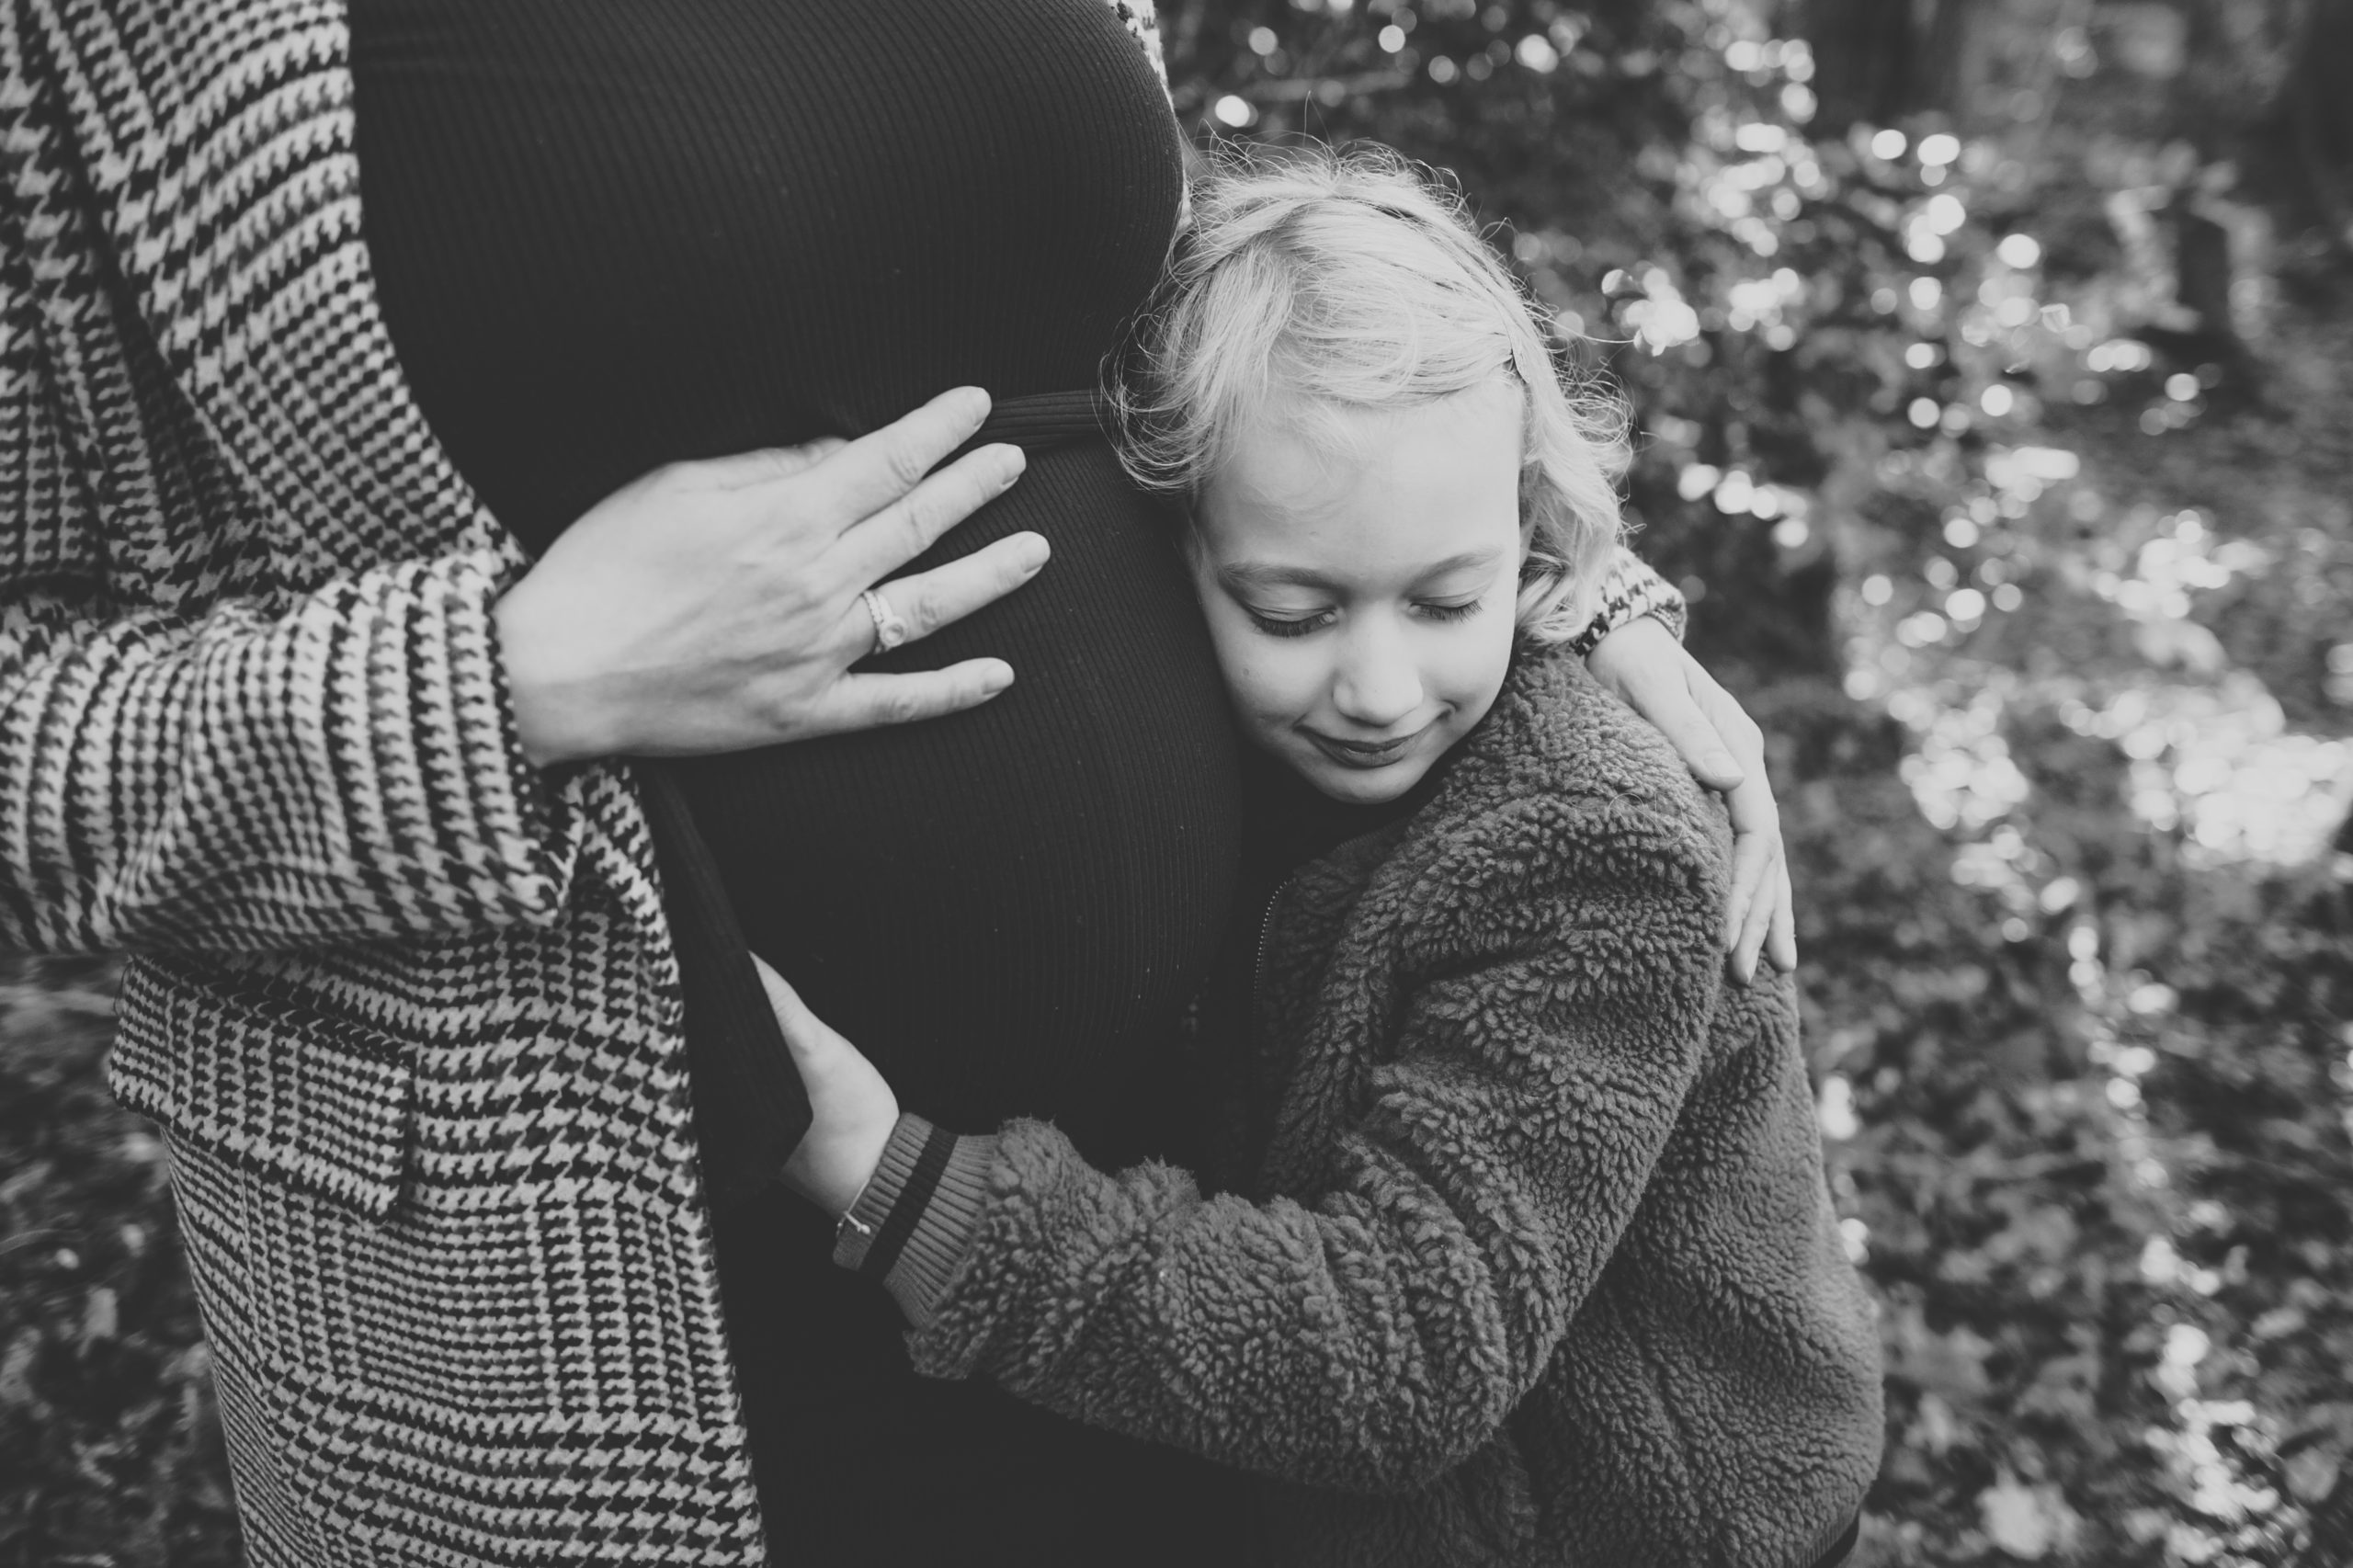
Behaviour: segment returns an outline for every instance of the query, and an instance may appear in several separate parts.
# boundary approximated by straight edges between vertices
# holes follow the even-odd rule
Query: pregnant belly
[[[1237,815],[1232,733],[1208,643],[1163,515],[1131,488],[1100,440],[1034,453],[1024,480],[916,564],[927,567],[1026,528],[1045,533],[1055,552],[1047,569],[1012,597],[873,665],[919,669],[983,653],[1006,658],[1017,683],[991,704],[945,720],[697,761],[678,773],[752,947],[799,987],[814,1010],[877,1061],[908,1109],[975,1131],[1014,1114],[1049,1117],[1107,1156],[1122,1153],[1120,1117],[1206,971],[1230,897]]]

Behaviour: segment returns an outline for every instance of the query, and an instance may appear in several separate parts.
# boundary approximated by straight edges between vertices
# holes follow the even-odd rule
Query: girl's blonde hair
[[[1530,536],[1516,617],[1522,634],[1538,642],[1563,642],[1584,630],[1621,526],[1615,480],[1626,463],[1626,417],[1620,402],[1592,388],[1566,386],[1537,312],[1497,256],[1480,239],[1457,196],[1392,152],[1312,149],[1228,154],[1192,191],[1192,224],[1107,379],[1123,464],[1144,487],[1194,498],[1230,455],[1238,433],[1263,418],[1283,417],[1335,455],[1353,456],[1348,413],[1413,408],[1511,375],[1522,391],[1521,521]]]

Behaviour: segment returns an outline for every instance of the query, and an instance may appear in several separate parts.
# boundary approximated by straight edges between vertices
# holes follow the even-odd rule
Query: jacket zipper
[[[1268,899],[1260,924],[1249,999],[1251,1015],[1255,1018],[1262,991],[1264,972],[1273,918],[1281,897],[1298,878],[1295,873],[1280,881]]]

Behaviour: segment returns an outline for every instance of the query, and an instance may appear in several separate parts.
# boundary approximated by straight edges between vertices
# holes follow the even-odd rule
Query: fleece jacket
[[[1876,1471],[1881,1445],[1881,1371],[1872,1307],[1847,1256],[1827,1193],[1790,982],[1728,979],[1719,933],[1731,859],[1725,819],[1654,730],[1597,687],[1574,655],[1528,649],[1430,801],[1405,822],[1346,845],[1296,874],[1268,911],[1228,1171],[1095,1170],[1051,1125],[1017,1121],[983,1139],[903,1125],[845,1262],[888,1229],[918,1368],[940,1377],[982,1376],[1062,1415],[1257,1471],[1277,1563],[1416,1568],[1515,1563],[1630,1568],[1803,1568],[1846,1529]]]

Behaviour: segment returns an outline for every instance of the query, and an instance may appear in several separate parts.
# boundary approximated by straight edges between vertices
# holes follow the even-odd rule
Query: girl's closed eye
[[[1303,615],[1286,616],[1262,611],[1245,605],[1244,608],[1255,627],[1267,635],[1287,638],[1302,637],[1329,624],[1336,618],[1335,612],[1327,610],[1309,612]]]
[[[1467,601],[1451,603],[1425,602],[1416,606],[1424,615],[1432,619],[1445,622],[1465,620],[1477,614],[1483,608],[1484,600],[1483,597]]]
[[[1334,623],[1337,612],[1323,610],[1287,615],[1260,609],[1246,605],[1243,607],[1256,628],[1267,635],[1288,638],[1302,637]],[[1417,601],[1413,608],[1422,618],[1438,622],[1458,622],[1471,619],[1481,611],[1485,603],[1484,597],[1453,603]]]

